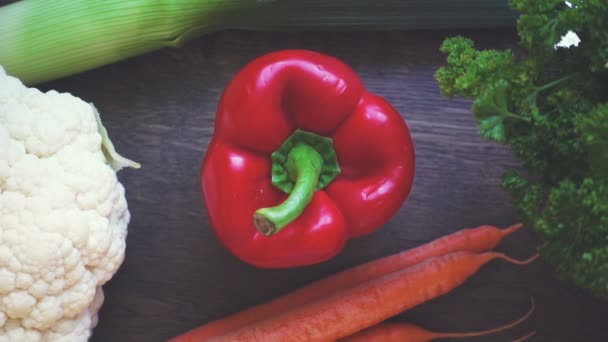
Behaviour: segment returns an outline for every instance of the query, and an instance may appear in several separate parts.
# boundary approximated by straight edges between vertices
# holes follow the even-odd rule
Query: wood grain
[[[514,44],[516,37],[511,30],[483,31],[420,31],[377,33],[257,33],[242,31],[227,31],[195,39],[179,50],[163,50],[41,86],[45,89],[68,91],[96,104],[118,150],[143,165],[143,169],[120,171],[120,178],[126,187],[132,218],[129,230],[126,260],[118,273],[105,287],[106,299],[92,341],[162,341],[195,326],[258,303],[350,266],[411,247],[461,228],[487,223],[505,226],[518,221],[507,196],[498,186],[501,175],[506,169],[519,166],[508,148],[480,139],[470,113],[470,100],[448,100],[440,96],[433,74],[444,61],[437,49],[447,35],[462,34],[475,38],[482,47],[503,48]],[[289,270],[260,270],[241,263],[224,250],[211,231],[203,206],[198,178],[199,167],[212,132],[216,104],[224,87],[232,76],[250,60],[264,53],[284,48],[307,48],[333,55],[344,60],[358,72],[369,89],[387,98],[403,115],[410,127],[416,145],[417,161],[415,183],[408,201],[387,225],[372,235],[352,241],[338,257],[321,265]],[[477,341],[506,341],[536,329],[535,341],[608,341],[604,320],[608,315],[608,303],[597,300],[583,291],[557,279],[549,266],[541,262],[523,268],[494,261],[460,289],[399,316],[438,331],[460,331],[487,328],[509,321],[527,311],[531,295],[536,299],[537,309],[532,319],[512,331]],[[523,258],[533,253],[537,242],[530,230],[524,230],[505,240],[500,249],[515,257]]]

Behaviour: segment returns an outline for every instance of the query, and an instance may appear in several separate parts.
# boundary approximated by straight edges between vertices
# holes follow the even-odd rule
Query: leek
[[[390,30],[513,26],[516,18],[507,1],[471,0],[448,1],[442,0],[381,0],[375,1],[349,0],[159,0],[23,0],[0,7],[0,63],[8,73],[30,85],[75,74],[165,47],[178,47],[191,38],[207,33],[227,29],[272,30],[304,29],[335,30]]]

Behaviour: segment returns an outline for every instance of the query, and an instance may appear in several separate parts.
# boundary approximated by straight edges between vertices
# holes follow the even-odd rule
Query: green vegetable
[[[447,54],[447,64],[436,72],[442,94],[448,97],[460,96],[474,99],[472,111],[483,137],[501,143],[509,144],[525,168],[525,175],[509,169],[504,176],[501,186],[511,193],[517,209],[528,225],[532,225],[542,240],[541,255],[554,266],[560,275],[604,298],[608,298],[608,23],[608,2],[604,0],[572,0],[568,3],[555,0],[511,0],[510,5],[520,13],[517,24],[521,47],[525,50],[524,57],[516,58],[512,51],[476,50],[471,40],[463,37],[452,37],[445,40],[440,49]],[[581,39],[577,46],[566,41],[574,37]]]
[[[188,40],[201,34],[225,29],[318,29],[351,30],[465,27],[502,27],[515,25],[515,14],[503,0],[462,0],[454,1],[434,0],[381,0],[377,1],[359,0],[229,0],[95,0],[23,0],[0,8],[0,63],[8,72],[29,85],[77,73],[165,47],[178,47]]]

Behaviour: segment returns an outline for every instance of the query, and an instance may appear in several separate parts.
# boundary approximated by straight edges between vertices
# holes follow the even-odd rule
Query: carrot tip
[[[510,257],[502,253],[497,253],[497,256],[502,259],[511,263],[518,265],[525,265],[529,264],[535,260],[540,256],[538,252],[527,259],[523,260],[518,260]]]
[[[527,340],[536,334],[536,331],[533,331],[522,337],[516,339],[512,342],[523,342]]]
[[[530,297],[531,302],[530,307],[526,313],[519,318],[507,324],[497,327],[480,331],[459,333],[435,333],[433,334],[435,338],[455,338],[476,337],[488,335],[496,333],[510,329],[518,325],[529,318],[533,314],[535,307],[534,298]],[[520,338],[515,341],[525,341]],[[528,338],[527,334],[524,338]]]
[[[504,229],[503,232],[504,236],[509,235],[517,231],[523,227],[524,226],[523,223],[516,223],[518,224],[514,224]]]

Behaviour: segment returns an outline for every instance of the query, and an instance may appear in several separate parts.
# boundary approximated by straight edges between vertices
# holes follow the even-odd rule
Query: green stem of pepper
[[[259,209],[254,213],[254,224],[261,233],[267,236],[275,234],[285,227],[299,216],[310,202],[316,190],[323,165],[323,159],[316,149],[304,143],[297,143],[288,154],[286,162],[284,166],[290,177],[295,183],[287,199],[277,206]]]

